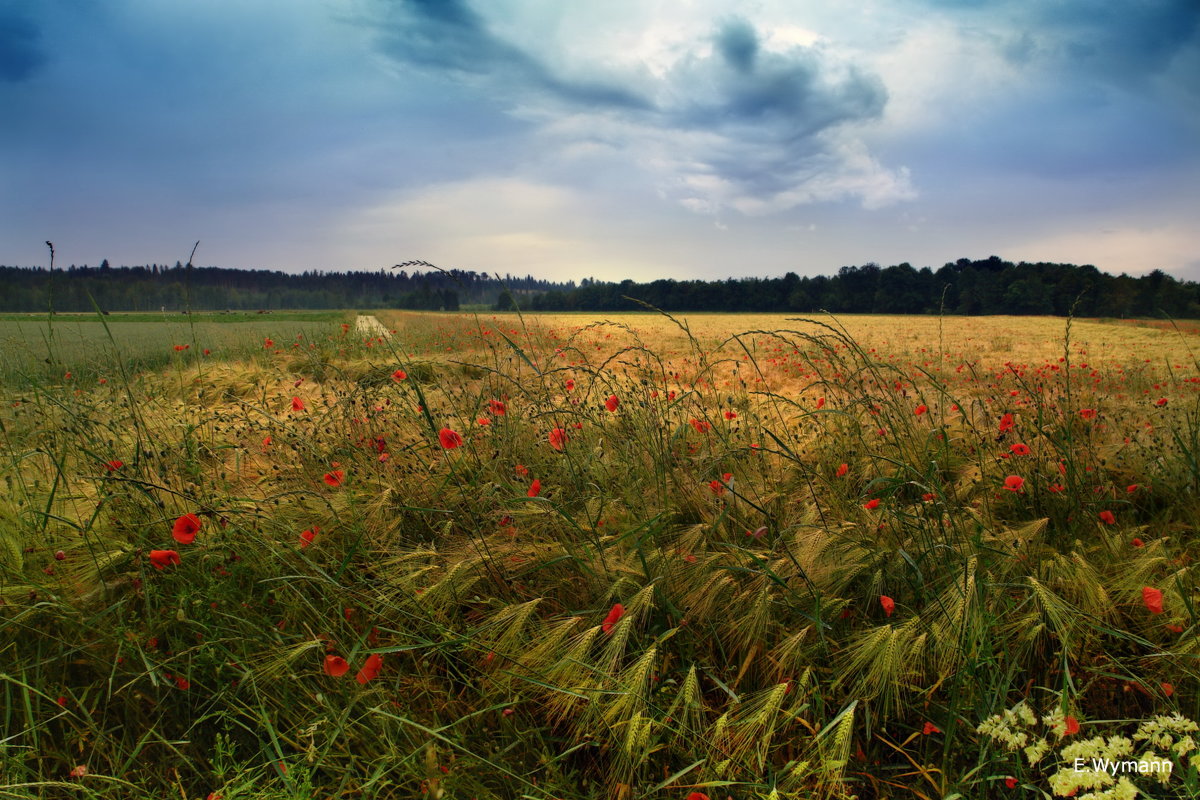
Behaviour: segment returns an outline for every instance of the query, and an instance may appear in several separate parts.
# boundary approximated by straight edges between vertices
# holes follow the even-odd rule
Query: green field
[[[17,386],[24,382],[62,379],[69,372],[75,381],[92,381],[112,375],[117,362],[134,371],[160,368],[174,361],[201,357],[206,348],[213,358],[241,357],[269,337],[290,344],[327,334],[341,322],[353,321],[354,312],[334,311],[326,312],[281,312],[269,314],[114,314],[101,317],[94,314],[0,315],[0,383]],[[175,345],[187,345],[187,350],[175,351]]]
[[[1044,318],[850,317],[801,320],[765,315],[468,315],[376,311],[392,339],[357,337],[350,317],[112,321],[117,353],[97,322],[54,320],[53,364],[28,368],[46,322],[0,321],[11,330],[0,409],[0,798],[473,798],[737,800],[1200,797],[1200,586],[1200,372],[1191,335],[1169,329]],[[1110,775],[1090,758],[1135,764]],[[1137,764],[1170,764],[1170,774],[1138,772]]]

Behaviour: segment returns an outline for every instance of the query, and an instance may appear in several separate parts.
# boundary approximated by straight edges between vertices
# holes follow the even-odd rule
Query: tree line
[[[463,304],[494,305],[503,291],[512,291],[523,301],[528,294],[553,290],[567,293],[575,288],[574,282],[556,282],[510,275],[500,278],[466,270],[422,271],[393,270],[332,272],[314,271],[292,274],[276,271],[235,269],[214,267],[186,267],[182,264],[111,267],[106,259],[97,267],[71,265],[67,269],[26,268],[0,265],[0,311],[13,312],[94,310],[93,301],[104,311],[263,310],[294,309],[384,308],[458,311]]]
[[[873,263],[842,267],[835,275],[801,277],[791,271],[780,278],[733,278],[715,281],[663,279],[639,284],[628,280],[619,283],[584,281],[575,289],[552,289],[527,297],[520,305],[531,310],[632,311],[643,307],[630,297],[667,311],[717,311],[883,313],[893,314],[1032,315],[1075,315],[1097,317],[1155,317],[1200,318],[1200,283],[1179,280],[1158,269],[1139,277],[1102,273],[1095,266],[1052,263],[1013,263],[993,256],[984,260],[959,259],[934,271],[929,267],[917,269],[907,263],[885,267]],[[512,298],[501,297],[498,307],[512,306]]]
[[[0,312],[92,311],[94,301],[104,311],[333,309],[340,308],[389,308],[456,311],[464,305],[555,311],[617,311],[642,309],[638,301],[669,311],[739,311],[812,313],[824,310],[841,313],[1065,315],[1073,311],[1079,316],[1200,318],[1200,283],[1179,280],[1158,269],[1140,277],[1102,273],[1094,266],[1039,262],[1012,263],[995,256],[982,260],[961,259],[938,268],[915,268],[907,263],[884,267],[874,263],[842,267],[836,274],[800,277],[792,271],[779,278],[730,278],[716,281],[663,279],[649,282],[555,281],[507,275],[502,277],[464,270],[307,271],[297,274],[274,271],[156,265],[112,268],[106,260],[97,267],[84,266],[55,269],[0,266]]]

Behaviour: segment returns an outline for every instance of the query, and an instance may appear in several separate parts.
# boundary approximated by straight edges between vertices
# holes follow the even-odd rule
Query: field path
[[[389,330],[373,315],[360,315],[356,317],[355,329],[357,334],[373,338],[377,337],[390,338],[391,334]]]

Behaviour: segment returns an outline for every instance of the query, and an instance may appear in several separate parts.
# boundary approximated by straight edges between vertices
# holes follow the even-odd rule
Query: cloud
[[[1200,29],[1200,5],[1193,0],[1145,0],[1141,2],[1112,2],[1097,5],[1086,0],[1070,0],[1062,3],[1030,2],[1029,9],[1040,28],[1059,40],[1056,46],[1046,48],[1048,52],[1063,62],[1119,83],[1126,83],[1166,69],[1179,50],[1197,47],[1197,33]]]
[[[753,26],[741,19],[735,19],[724,25],[715,38],[715,42],[721,55],[731,67],[742,72],[752,72],[759,50],[758,36]]]
[[[677,44],[670,62],[555,62],[500,37],[481,14],[461,0],[422,0],[388,7],[379,19],[380,47],[391,59],[416,69],[433,70],[470,86],[511,114],[538,123],[545,151],[602,151],[627,163],[631,159],[667,195],[696,213],[719,213],[726,208],[754,214],[779,212],[800,204],[854,198],[870,209],[915,197],[905,169],[889,169],[870,156],[851,129],[881,118],[888,94],[880,77],[838,59],[820,47],[765,41],[753,24],[742,18],[727,18],[701,36]]]
[[[560,101],[575,104],[595,103],[617,107],[645,107],[645,101],[636,93],[600,80],[570,80],[557,75],[536,57],[492,34],[485,20],[462,0],[408,0],[400,3],[386,5],[374,22],[379,32],[379,45],[382,51],[396,60],[469,80],[484,78],[487,89],[512,101],[511,90],[540,92]]]
[[[951,21],[979,39],[991,38],[997,50],[1014,66],[1048,70],[1059,80],[1084,81],[1141,91],[1157,76],[1171,75],[1171,80],[1199,88],[1192,72],[1180,68],[1200,50],[1200,5],[1193,0],[1115,0],[1100,4],[1087,0],[991,0],[984,2],[957,0],[915,0],[916,8],[936,8],[935,18]]]
[[[47,59],[41,47],[41,30],[26,14],[15,0],[0,0],[0,81],[13,83],[29,79]]]

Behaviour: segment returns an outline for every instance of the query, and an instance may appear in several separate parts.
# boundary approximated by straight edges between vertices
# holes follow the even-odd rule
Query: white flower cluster
[[[1133,800],[1143,794],[1130,776],[1146,776],[1165,786],[1171,779],[1173,765],[1200,769],[1200,743],[1197,735],[1200,727],[1193,721],[1177,713],[1171,716],[1157,716],[1140,724],[1132,738],[1119,735],[1101,736],[1065,743],[1059,751],[1056,770],[1048,779],[1054,796],[1073,797],[1077,800]],[[1011,752],[1022,751],[1031,767],[1037,765],[1051,749],[1049,741],[1032,730],[1039,720],[1023,700],[1012,708],[990,717],[977,727],[977,731]],[[1059,707],[1042,717],[1041,721],[1049,732],[1061,740],[1078,730],[1078,724],[1068,718]],[[1134,752],[1139,748],[1146,748],[1139,754]]]
[[[1181,764],[1189,763],[1193,767],[1200,769],[1200,751],[1193,734],[1200,730],[1200,725],[1176,712],[1170,716],[1160,715],[1140,724],[1132,738],[1174,755]],[[1165,782],[1164,778],[1160,777],[1161,782]]]
[[[1056,708],[1052,711],[1043,717],[1042,721],[1060,740],[1067,735],[1067,728],[1066,717],[1060,708]]]
[[[1024,748],[1023,752],[1031,766],[1035,766],[1046,754],[1050,749],[1050,744],[1044,738],[1038,737],[1032,744]]]
[[[1115,778],[1115,771],[1111,772],[1097,766],[1110,765],[1133,754],[1133,741],[1123,736],[1102,737],[1097,736],[1066,745],[1060,751],[1062,767],[1051,776],[1049,780],[1053,794],[1060,796],[1076,796],[1076,800],[1130,800],[1138,796],[1139,790],[1127,777]],[[1075,794],[1081,789],[1099,790],[1079,796]],[[1044,719],[1047,725],[1054,725],[1050,715]]]
[[[1089,792],[1076,798],[1076,800],[1133,800],[1139,796],[1140,791],[1127,777],[1121,776],[1111,788],[1096,792]]]
[[[1102,789],[1112,786],[1115,781],[1113,776],[1108,773],[1088,768],[1077,770],[1071,766],[1060,769],[1052,775],[1049,780],[1052,791],[1055,795],[1064,796],[1073,796],[1080,789]]]
[[[1005,746],[1008,751],[1014,751],[1026,747],[1029,739],[1028,734],[1022,727],[1034,724],[1037,718],[1022,700],[1017,705],[998,714],[991,716],[977,727],[976,731]]]

